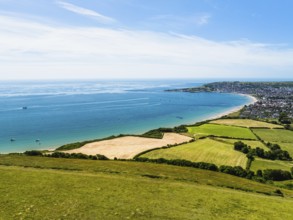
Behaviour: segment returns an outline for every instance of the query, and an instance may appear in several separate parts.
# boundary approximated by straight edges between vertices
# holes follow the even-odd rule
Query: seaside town
[[[249,95],[253,96],[258,99],[256,103],[248,105],[243,108],[239,116],[243,118],[268,119],[277,119],[289,124],[293,118],[293,82],[242,82],[236,81],[234,82],[218,82],[206,84],[204,86],[196,88],[189,88],[177,90],[177,91],[190,92],[213,92],[232,93],[236,93]]]

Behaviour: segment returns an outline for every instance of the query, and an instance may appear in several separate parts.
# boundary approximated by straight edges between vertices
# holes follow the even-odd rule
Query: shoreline
[[[250,105],[255,103],[259,100],[257,98],[251,95],[246,94],[232,93],[230,94],[238,94],[236,95],[244,96],[250,98],[250,102],[249,102],[244,105],[238,106],[233,108],[233,109],[225,111],[225,112],[217,114],[218,115],[212,116],[206,119],[207,120],[213,120],[218,119],[224,116],[231,114],[240,110],[246,105]]]

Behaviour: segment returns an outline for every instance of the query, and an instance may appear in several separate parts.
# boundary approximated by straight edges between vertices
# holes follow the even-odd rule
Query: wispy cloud
[[[61,7],[67,10],[81,15],[86,16],[93,18],[102,23],[107,24],[115,23],[116,21],[114,18],[108,17],[101,14],[95,11],[81,7],[65,2],[61,1],[56,1],[57,4]]]
[[[196,16],[195,23],[200,26],[201,26],[205,25],[209,23],[209,18],[210,20],[211,16],[207,14],[203,14],[205,15],[201,15],[197,17]]]
[[[153,25],[157,25],[153,23],[154,21],[159,23],[160,25],[170,27],[172,28],[189,27],[195,26],[200,27],[208,24],[211,17],[211,15],[206,13],[201,13],[203,14],[198,14],[191,16],[185,16],[165,15],[161,15],[155,16],[149,19],[152,23]]]
[[[0,79],[9,78],[78,78],[113,77],[122,78],[127,77],[131,78],[146,77],[158,78],[187,77],[212,77],[274,77],[277,72],[279,76],[289,76],[293,67],[293,50],[280,47],[247,41],[217,42],[193,36],[174,34],[163,34],[158,32],[117,29],[90,27],[68,27],[56,26],[25,20],[21,18],[0,15]]]

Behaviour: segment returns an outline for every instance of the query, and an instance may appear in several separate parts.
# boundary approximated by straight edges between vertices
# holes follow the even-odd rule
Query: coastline
[[[250,98],[250,102],[246,103],[245,105],[241,105],[233,108],[233,109],[226,111],[222,113],[217,114],[206,119],[207,120],[214,120],[230,114],[231,114],[240,110],[246,105],[250,105],[255,103],[259,100],[257,98],[251,95],[235,93],[236,94],[242,96],[244,96]]]

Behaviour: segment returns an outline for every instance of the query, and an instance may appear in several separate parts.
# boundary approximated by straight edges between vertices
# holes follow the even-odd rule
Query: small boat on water
[[[25,106],[21,108],[24,110],[27,110],[28,108],[29,107]]]
[[[36,139],[35,142],[40,142],[40,139]]]
[[[16,141],[13,137],[12,139],[11,137],[10,142],[12,142]]]
[[[184,118],[180,116],[176,116],[177,117],[175,118],[182,119]]]

